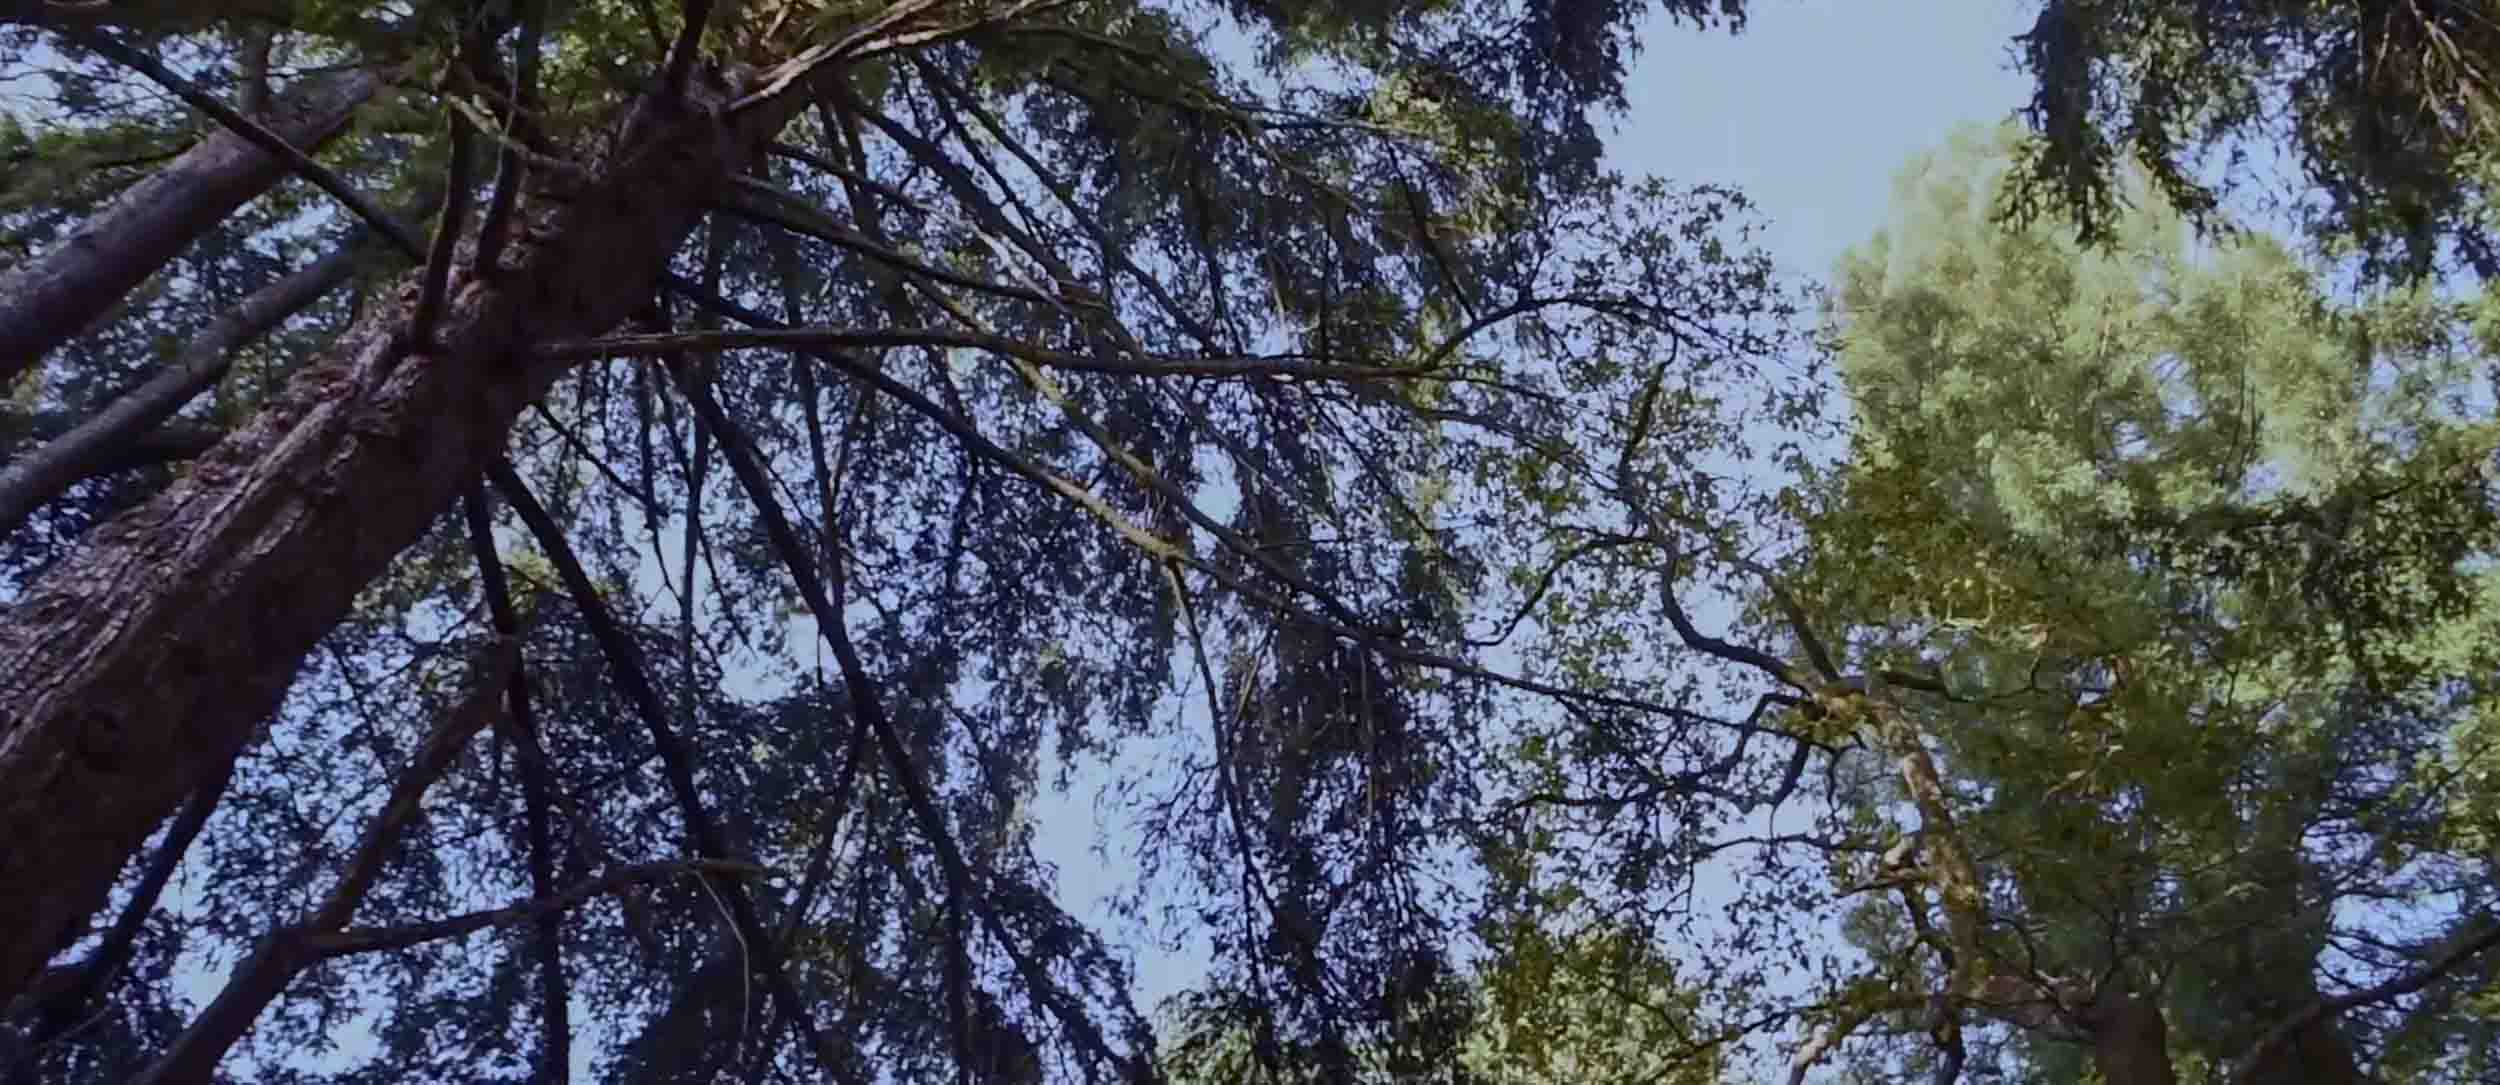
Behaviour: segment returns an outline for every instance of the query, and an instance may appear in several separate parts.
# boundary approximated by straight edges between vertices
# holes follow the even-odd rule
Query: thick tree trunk
[[[408,354],[413,279],[398,306],[378,306],[293,383],[285,400],[256,417],[165,493],[96,530],[83,550],[45,575],[0,622],[0,917],[0,1004],[81,931],[125,860],[186,794],[237,752],[280,701],[303,657],[347,611],[358,592],[445,511],[502,450],[509,425],[565,368],[531,353],[538,340],[602,334],[643,301],[710,195],[751,164],[793,109],[794,94],[724,117],[715,106],[736,88],[701,86],[687,103],[646,100],[621,127],[606,158],[558,193],[533,193],[523,233],[507,247],[501,273],[456,279],[427,349]]]
[[[37,364],[43,354],[83,331],[201,235],[213,229],[233,211],[288,176],[288,164],[235,133],[220,128],[151,177],[141,181],[40,256],[0,276],[0,390]],[[357,69],[309,77],[291,88],[287,103],[265,124],[299,150],[319,147],[345,130],[356,109],[380,89],[383,77],[372,69]]]
[[[2105,1085],[2178,1085],[2168,1051],[2166,1022],[2162,1010],[2152,1002],[2112,990],[2105,991],[2090,1012],[2093,1062]]]
[[[2179,1085],[2168,1051],[2168,1031],[2163,1010],[2151,1001],[2123,995],[2109,995],[2091,1009],[2093,1065],[2106,1085]],[[2332,1020],[2322,1019],[2303,1025],[2287,1043],[2271,1050],[2232,1078],[2233,1085],[2359,1085],[2368,1080],[2359,1068],[2350,1044]]]

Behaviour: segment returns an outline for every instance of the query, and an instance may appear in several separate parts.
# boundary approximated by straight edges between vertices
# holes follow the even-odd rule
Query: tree
[[[2024,117],[2040,140],[2024,147],[2004,206],[2022,217],[2053,209],[2069,213],[2087,240],[2107,239],[2127,217],[2126,177],[2139,167],[2166,204],[2214,226],[2221,196],[2249,179],[2243,168],[2281,154],[2297,164],[2306,183],[2299,212],[2319,237],[2357,247],[2369,272],[2419,281],[2453,259],[2485,279],[2500,271],[2489,206],[2492,178],[2488,149],[2500,124],[2500,27],[2473,4],[2254,0],[2141,3],[2045,0],[2033,28],[2019,39],[2020,61],[2037,83]],[[2209,155],[2227,148],[2225,164]]]
[[[1652,939],[1734,1065],[1854,1080],[1956,1080],[1985,1071],[2051,1081],[2246,1081],[2471,1080],[2492,1062],[2493,1025],[2475,999],[2500,964],[2482,785],[2491,706],[2495,417],[2475,378],[2489,365],[2488,304],[2393,288],[2339,302],[2316,267],[2264,237],[2204,248],[2149,191],[2099,248],[1996,215],[2022,164],[2020,138],[1971,133],[1903,175],[1898,226],[1849,256],[1827,300],[1827,342],[1850,409],[1844,437],[1818,453],[1811,395],[1745,403],[1759,370],[1715,382],[1685,356],[1606,370],[1566,440],[1520,454],[1544,479],[1503,493],[1544,514],[1503,551],[1533,615],[1532,673],[1678,707],[1647,715],[1585,702],[1516,722],[1480,788],[1498,797],[1472,837],[1496,900],[1520,910],[1569,903]],[[1798,482],[1776,488],[1744,482],[1749,456],[1784,465]]]
[[[1957,1068],[1982,1049],[1963,1030],[2004,1029],[2038,1075],[2077,1080],[2079,1052],[2105,1083],[2359,1081],[2367,1050],[2391,1079],[2442,1080],[2491,1059],[2489,1029],[2455,1001],[2488,981],[2499,936],[2473,783],[2493,712],[2490,552],[2500,533],[2492,489],[2500,426],[2461,390],[2487,361],[2472,310],[2411,289],[2340,303],[2280,244],[2256,237],[2192,256],[2182,218],[2148,197],[2094,254],[2039,231],[1992,226],[1986,213],[2020,165],[2013,139],[1968,134],[1902,174],[1898,225],[1844,260],[1833,298],[1841,369],[1856,415],[1848,460],[1819,481],[1805,555],[1780,586],[1844,670],[1901,676],[1846,695],[1821,722],[1894,770],[1837,792],[1855,831],[1825,843],[1871,983],[1835,1017],[1836,1031],[1869,1017],[1933,1039],[1922,1059]]]
[[[65,344],[16,389],[28,442],[100,431],[133,442],[196,425],[218,440],[138,468],[43,450],[51,481],[27,490],[0,641],[0,912],[0,970],[21,1076],[199,1078],[243,1058],[274,1076],[565,1076],[575,1039],[600,1043],[602,1067],[653,1079],[703,1074],[1098,1079],[1145,1071],[1152,1046],[1110,947],[1051,901],[1026,812],[1045,758],[1153,733],[1260,742],[1261,758],[1227,756],[1226,815],[1190,819],[1187,858],[1257,904],[1210,926],[1270,1000],[1297,1050],[1372,1050],[1448,972],[1447,928],[1415,924],[1436,818],[1474,816],[1472,730],[1504,704],[1609,697],[1492,668],[1468,626],[1481,570],[1459,528],[1519,531],[1468,506],[1515,449],[1549,446],[1573,424],[1565,394],[1614,372],[1614,353],[1760,334],[1788,313],[1758,258],[1725,241],[1732,197],[1603,176],[1588,111],[1617,103],[1633,8],[1471,4],[1228,5],[1266,52],[1257,90],[1198,43],[1216,12],[1191,6],[920,3],[685,5],[674,22],[639,4],[424,6],[403,24],[368,27],[323,4],[273,6],[231,23],[151,4],[100,30],[84,5],[18,5],[10,66],[38,65],[60,91],[37,139],[82,155],[183,125],[107,76],[135,70],[286,163],[293,178],[172,257],[110,327]],[[264,73],[379,64],[392,83],[318,159],[252,118]],[[360,228],[418,269],[390,280],[367,264],[281,292],[301,312],[212,324],[353,238]],[[57,200],[13,194],[9,243],[38,251],[131,178],[116,167]],[[186,942],[234,965],[218,1001],[187,1023],[166,990]],[[371,1062],[328,1067],[311,1058],[343,1019],[374,1029]],[[396,217],[432,186],[443,194],[429,232]],[[1694,0],[1669,9],[1705,26],[1739,11]],[[1209,798],[1202,775],[1167,796],[1176,811]]]
[[[1535,1085],[1547,1082],[1666,1082],[1699,1085],[1720,1080],[1716,1045],[1692,1014],[1692,998],[1677,985],[1674,966],[1660,958],[1646,932],[1603,929],[1603,924],[1569,924],[1549,915],[1544,923],[1522,923],[1489,936],[1496,951],[1463,975],[1439,976],[1427,995],[1410,1001],[1411,1014],[1387,1046],[1351,1053],[1339,1067],[1281,1050],[1271,1022],[1256,1015],[1260,1000],[1244,992],[1213,988],[1184,992],[1164,1008],[1170,1027],[1164,1056],[1171,1079],[1178,1082],[1294,1081],[1307,1080],[1480,1082],[1489,1085]]]
[[[1484,968],[1482,1024],[1460,1059],[1479,1080],[1500,1085],[1535,1085],[1552,1082],[1666,1082],[1678,1085],[1704,1085],[1721,1080],[1722,1059],[1713,1033],[1694,1015],[1695,999],[1677,980],[1676,967],[1660,956],[1647,933],[1605,929],[1602,924],[1569,925],[1550,921],[1520,928],[1502,943],[1502,952]]]

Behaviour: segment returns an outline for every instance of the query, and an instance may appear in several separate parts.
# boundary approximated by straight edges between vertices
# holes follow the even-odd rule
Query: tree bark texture
[[[706,82],[681,102],[647,97],[629,111],[605,156],[551,191],[536,191],[499,272],[457,277],[426,349],[408,348],[416,279],[404,280],[398,305],[378,305],[292,383],[281,403],[262,412],[160,496],[97,529],[81,551],[46,574],[0,622],[0,917],[0,1004],[81,932],[127,858],[185,795],[237,753],[280,702],[304,656],[346,614],[356,595],[463,493],[501,451],[515,416],[560,377],[567,364],[534,356],[537,341],[606,332],[642,303],[712,193],[756,160],[801,95],[724,116],[716,106],[740,89]]]
[[[2167,1025],[2163,1010],[2152,1002],[2112,989],[2104,991],[2089,1012],[2093,1062],[2106,1085],[2178,1085],[2168,1051]]]
[[[2151,1000],[2107,992],[2086,1014],[2091,1024],[2091,1046],[2094,1065],[2106,1085],[2178,1085],[2179,1080],[2169,1056],[2165,1012]],[[2368,1080],[2360,1070],[2350,1044],[2332,1018],[2323,1018],[2303,1024],[2288,1042],[2270,1050],[2231,1078],[2233,1085],[2359,1085]]]
[[[201,235],[213,229],[231,213],[287,176],[288,164],[240,136],[221,127],[155,174],[136,184],[40,256],[0,276],[0,389],[37,365],[43,354],[84,331]],[[382,87],[382,74],[370,68],[312,76],[290,88],[287,103],[265,124],[298,149],[313,150],[345,131],[356,109]]]

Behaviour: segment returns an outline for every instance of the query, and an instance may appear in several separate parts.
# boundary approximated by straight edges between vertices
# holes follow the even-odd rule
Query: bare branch
[[[2248,1080],[2252,1069],[2264,1063],[2267,1057],[2306,1028],[2349,1010],[2392,1000],[2420,990],[2500,943],[2500,917],[2486,915],[2471,923],[2481,929],[2455,939],[2449,947],[2420,968],[2377,985],[2332,998],[2321,999],[2275,1025],[2237,1061],[2231,1080]]]
[[[424,261],[427,247],[411,231],[334,173],[259,123],[243,115],[176,74],[151,57],[105,33],[83,29],[63,29],[63,35],[78,44],[142,74],[227,128],[285,162],[293,172],[322,189],[398,248],[411,260]]]
[[[412,350],[431,351],[434,331],[449,286],[457,244],[471,201],[470,178],[473,141],[465,118],[455,110],[446,117],[450,146],[445,181],[446,196],[434,231],[409,332]]]
[[[518,27],[506,129],[500,138],[496,181],[480,226],[473,266],[479,273],[492,275],[500,270],[506,237],[530,164],[523,148],[532,143],[537,134],[534,127],[543,14],[541,0],[519,0]]]
[[[713,5],[712,0],[686,0],[683,4],[683,21],[678,35],[666,55],[661,84],[668,95],[682,95],[701,46],[701,40],[707,26]]]
[[[505,906],[429,922],[374,928],[358,928],[306,935],[306,946],[319,958],[401,948],[558,913],[596,897],[637,885],[690,875],[760,878],[772,874],[766,867],[729,860],[702,858],[635,865],[577,885],[550,897],[524,899]]]

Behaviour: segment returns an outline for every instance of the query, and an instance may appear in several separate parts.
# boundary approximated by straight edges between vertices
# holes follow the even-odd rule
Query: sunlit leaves
[[[2083,250],[2050,226],[2008,227],[1990,218],[2014,142],[1971,132],[1903,173],[1896,226],[1844,259],[1835,288],[1835,334],[1857,417],[1851,460],[1821,479],[1805,562],[1788,586],[1862,665],[1934,670],[1952,696],[1899,695],[1935,744],[1962,807],[1956,830],[1987,858],[2004,959],[2054,975],[2110,968],[2163,977],[2181,1057],[2226,1063],[2266,1017],[2299,1005],[2337,954],[2335,901],[2369,880],[2436,885],[2459,843],[2407,796],[2451,787],[2446,761],[2490,713],[2489,555],[2500,534],[2488,466],[2499,443],[2466,308],[2417,290],[2339,297],[2279,242],[2246,236],[2200,249],[2160,202],[2111,222],[2110,247]],[[2436,930],[2445,915],[2418,909],[2380,921]],[[2353,1029],[2390,1027],[2393,1014],[2346,1022]]]

